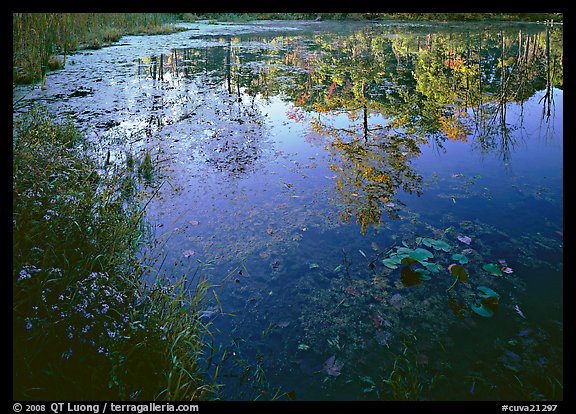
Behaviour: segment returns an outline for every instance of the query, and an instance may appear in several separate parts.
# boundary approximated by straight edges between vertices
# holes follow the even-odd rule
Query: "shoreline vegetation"
[[[66,65],[67,56],[80,50],[101,48],[117,42],[123,35],[146,35],[169,34],[188,29],[176,25],[176,23],[206,20],[210,23],[223,22],[243,22],[259,20],[388,20],[423,21],[492,21],[515,22],[563,22],[563,13],[375,13],[180,13],[13,13],[13,84],[28,84],[39,83],[44,89],[47,71],[62,69]]]
[[[146,189],[151,175],[145,156],[130,162],[102,165],[89,154],[90,144],[82,132],[74,127],[71,120],[58,120],[55,116],[39,106],[16,118],[13,131],[13,399],[19,400],[201,400],[217,398],[216,375],[207,373],[207,354],[211,335],[209,322],[201,313],[211,302],[213,286],[201,277],[202,265],[195,270],[183,267],[181,280],[173,283],[164,280],[159,270],[155,281],[146,283],[146,278],[157,259],[142,255],[151,238],[151,230],[141,214],[152,196]]]
[[[563,22],[563,13],[200,13],[196,14],[192,13],[182,13],[177,15],[180,20],[190,22],[200,20],[229,21],[279,20],[395,20],[418,21],[498,21],[521,22],[542,22],[546,21]]]
[[[175,15],[164,13],[13,13],[13,83],[18,84],[27,84],[40,82],[43,89],[45,85],[47,71],[60,69],[64,67],[68,56],[80,50],[97,49],[110,45],[118,41],[125,35],[147,35],[168,34],[187,29],[173,25],[177,20]]]

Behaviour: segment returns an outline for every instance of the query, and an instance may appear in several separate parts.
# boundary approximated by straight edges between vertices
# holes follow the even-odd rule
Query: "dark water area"
[[[213,289],[219,300],[204,313],[215,329],[212,347],[225,399],[368,400],[560,400],[563,393],[563,27],[534,24],[475,23],[257,22],[237,24],[186,24],[191,30],[170,35],[123,37],[118,45],[72,55],[65,69],[47,74],[46,90],[19,85],[14,91],[15,116],[37,103],[74,120],[96,144],[94,156],[120,163],[135,155],[149,153],[162,169],[157,182],[149,183],[155,196],[145,210],[156,240],[144,253],[159,260],[151,273],[177,280],[190,268],[219,286]]]

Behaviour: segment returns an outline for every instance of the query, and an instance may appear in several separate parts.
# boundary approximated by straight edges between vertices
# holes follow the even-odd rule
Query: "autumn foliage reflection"
[[[224,86],[229,95],[249,96],[252,105],[256,96],[265,101],[276,95],[292,104],[286,115],[289,120],[308,125],[306,138],[311,144],[325,148],[333,157],[332,167],[343,218],[348,221],[355,218],[364,234],[370,225],[379,223],[384,215],[392,219],[398,217],[399,191],[420,194],[421,178],[411,164],[419,155],[421,146],[430,145],[442,152],[445,141],[469,142],[475,151],[497,153],[507,163],[516,144],[512,128],[522,128],[522,119],[508,122],[507,107],[512,102],[520,106],[537,93],[542,93],[543,123],[547,120],[553,107],[554,88],[563,88],[563,36],[561,28],[552,26],[501,26],[469,31],[466,26],[441,28],[376,25],[364,26],[340,34],[332,31],[305,36],[299,34],[278,36],[250,35],[235,37],[225,36],[210,38],[209,43],[221,46],[178,49],[147,65],[140,61],[139,76],[151,76],[166,83],[182,77],[204,76],[207,82]]]

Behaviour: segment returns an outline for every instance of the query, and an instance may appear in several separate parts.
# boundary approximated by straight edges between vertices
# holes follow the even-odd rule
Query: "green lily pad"
[[[499,294],[494,291],[491,289],[485,286],[482,285],[477,287],[478,290],[483,291],[481,292],[483,293],[478,295],[483,298],[487,298],[494,297],[499,298]]]
[[[403,258],[407,257],[407,256],[395,254],[391,254],[389,258],[385,259],[382,260],[382,263],[387,267],[393,269],[397,269],[399,265],[400,265]]]
[[[442,251],[448,252],[451,250],[451,246],[445,242],[441,240],[438,240],[430,238],[421,238],[421,243],[428,247],[431,247],[437,250],[444,250]]]
[[[403,256],[401,257],[406,257],[410,255],[413,251],[412,249],[406,247],[400,246],[396,248],[396,255]]]
[[[429,275],[430,272],[426,269],[416,269],[414,272],[419,274],[420,280],[425,281],[430,280],[431,278]]]
[[[477,302],[471,305],[471,310],[477,314],[483,317],[491,317],[494,315],[494,311],[493,311],[482,304],[481,302],[477,301]]]
[[[474,304],[471,305],[471,310],[481,316],[486,317],[492,317],[498,309],[499,303],[499,294],[489,288],[485,286],[478,286],[477,289],[482,293],[478,293],[479,299],[476,300]]]
[[[398,265],[393,259],[387,258],[388,259],[383,259],[382,262],[385,266],[391,269],[397,269]]]
[[[433,273],[439,273],[440,269],[439,265],[435,263],[431,263],[425,262],[427,263],[422,263],[425,268],[429,271]]]
[[[414,259],[418,261],[423,264],[425,262],[430,258],[434,257],[433,253],[423,248],[417,248],[411,252],[409,256],[409,257]]]
[[[484,270],[494,276],[502,276],[503,274],[499,265],[497,264],[491,263],[487,263],[482,266],[483,271]]]
[[[451,259],[457,261],[461,264],[466,264],[468,263],[468,259],[465,255],[461,254],[456,254],[452,255]]]

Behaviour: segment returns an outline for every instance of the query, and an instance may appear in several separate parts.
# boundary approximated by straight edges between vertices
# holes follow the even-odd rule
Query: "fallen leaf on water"
[[[526,318],[522,311],[517,304],[516,306],[515,304],[515,310],[522,318]]]
[[[331,376],[338,376],[341,374],[340,370],[341,370],[344,364],[340,362],[336,361],[335,355],[333,355],[325,361],[324,365],[324,369],[327,374]]]
[[[191,249],[187,250],[186,249],[183,253],[184,257],[188,258],[189,257],[194,256],[196,254],[195,250]]]
[[[470,237],[466,236],[457,236],[457,239],[463,243],[464,243],[468,245],[471,243],[472,239]]]

